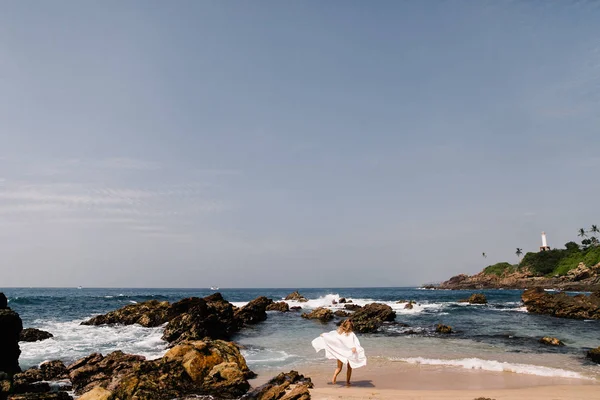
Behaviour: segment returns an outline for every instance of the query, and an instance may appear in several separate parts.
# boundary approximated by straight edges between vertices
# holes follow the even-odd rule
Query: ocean
[[[389,304],[397,313],[396,321],[409,326],[391,325],[374,334],[358,334],[370,363],[409,364],[433,365],[441,368],[495,371],[551,377],[600,380],[600,367],[585,359],[585,351],[600,345],[600,321],[587,321],[561,319],[527,313],[520,300],[521,290],[483,290],[489,303],[485,305],[471,305],[459,302],[475,291],[444,291],[415,288],[311,288],[298,290],[310,301],[303,303],[288,302],[306,309],[322,306],[342,309],[344,305],[334,305],[333,301],[344,297],[359,305],[375,302]],[[45,341],[21,344],[20,364],[23,369],[38,365],[47,360],[59,359],[68,363],[94,352],[108,353],[115,350],[143,355],[150,359],[162,357],[168,345],[161,339],[163,327],[145,328],[138,326],[83,326],[79,323],[93,316],[131,304],[153,299],[173,302],[189,296],[203,297],[215,292],[207,289],[23,288],[0,289],[9,298],[9,306],[20,314],[25,327],[34,327],[48,331],[55,336]],[[285,370],[317,367],[331,364],[323,355],[315,353],[310,341],[321,333],[335,328],[335,322],[326,324],[301,318],[298,312],[269,312],[267,321],[245,329],[232,339],[241,345],[250,368],[259,373],[275,373]],[[262,294],[277,301],[283,298],[294,289],[221,289],[222,296],[239,307]],[[565,347],[548,347],[537,342],[543,336],[554,336],[566,343]],[[449,335],[435,334],[435,325],[439,323],[452,326],[456,333]],[[412,310],[404,309],[405,302],[409,300],[417,302]]]

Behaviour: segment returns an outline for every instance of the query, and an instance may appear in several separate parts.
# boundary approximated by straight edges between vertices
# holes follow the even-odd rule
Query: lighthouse
[[[546,251],[550,250],[550,248],[547,244],[547,240],[545,232],[543,232],[541,233],[542,241],[542,246],[540,247],[540,251]]]

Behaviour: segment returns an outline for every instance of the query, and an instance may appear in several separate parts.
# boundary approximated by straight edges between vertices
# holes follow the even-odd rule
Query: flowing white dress
[[[360,345],[359,341],[355,334],[351,332],[348,334],[340,334],[335,330],[323,334],[312,341],[312,345],[317,352],[325,349],[325,354],[328,359],[336,359],[345,364],[349,364],[353,368],[358,368],[366,365],[366,358],[364,350]],[[356,352],[352,352],[352,348],[356,348]]]

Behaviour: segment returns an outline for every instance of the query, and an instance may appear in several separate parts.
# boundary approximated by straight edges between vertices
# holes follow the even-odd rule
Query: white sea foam
[[[430,359],[419,357],[407,358],[393,359],[391,360],[406,362],[412,364],[450,366],[458,367],[466,369],[473,369],[500,372],[508,372],[550,377],[557,377],[579,379],[593,379],[576,372],[567,370],[547,367],[527,364],[511,363],[492,360],[487,360],[476,358],[454,359]]]
[[[25,342],[20,344],[22,352],[20,359],[21,366],[26,368],[37,365],[44,361],[58,359],[69,362],[96,352],[104,354],[117,350],[121,350],[127,353],[142,355],[149,359],[160,358],[166,352],[167,343],[161,339],[164,327],[146,328],[139,325],[124,326],[120,325],[110,326],[88,326],[80,325],[80,321],[59,322],[53,321],[36,321],[38,328],[51,332],[55,337],[46,340],[30,343]]]
[[[281,350],[263,349],[245,349],[241,351],[241,352],[244,357],[249,365],[258,364],[265,364],[272,363],[283,362],[289,359],[297,356],[293,355]]]

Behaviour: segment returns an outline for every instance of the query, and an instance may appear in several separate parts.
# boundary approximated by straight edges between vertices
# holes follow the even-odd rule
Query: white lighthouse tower
[[[545,232],[543,232],[541,233],[542,241],[542,246],[540,247],[540,251],[546,251],[550,250],[550,248],[547,244],[547,240]]]

